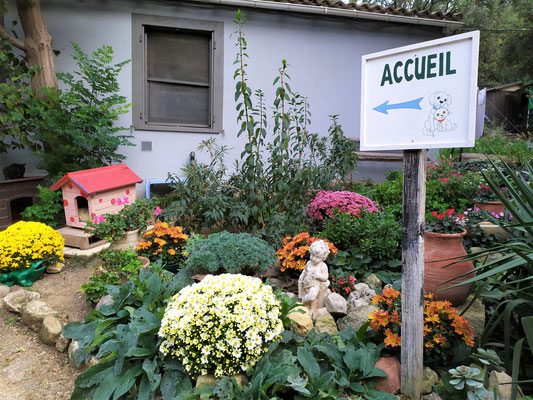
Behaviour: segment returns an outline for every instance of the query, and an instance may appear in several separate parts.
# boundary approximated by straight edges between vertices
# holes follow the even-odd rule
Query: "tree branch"
[[[6,36],[9,41],[10,42],[16,47],[25,52],[26,48],[26,47],[25,43],[21,40],[9,34],[9,33],[4,27],[0,25],[0,35],[5,36]]]

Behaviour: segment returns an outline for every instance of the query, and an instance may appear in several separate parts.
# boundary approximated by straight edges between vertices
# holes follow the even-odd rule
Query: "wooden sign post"
[[[361,138],[361,151],[404,150],[403,215],[402,255],[403,262],[402,287],[401,364],[401,389],[403,394],[414,400],[420,400],[423,369],[424,294],[423,290],[424,272],[425,171],[426,149],[473,147],[475,141],[476,97],[479,39],[479,31],[462,34],[367,55],[362,57]]]
[[[423,290],[424,272],[424,222],[426,190],[425,182],[426,174],[425,168],[426,158],[426,150],[404,150],[403,201],[402,248],[403,269],[402,274],[402,315],[401,336],[402,340],[401,351],[402,368],[401,373],[401,393],[412,399],[421,399],[421,393],[423,369],[423,325],[424,313],[423,308],[424,294]]]

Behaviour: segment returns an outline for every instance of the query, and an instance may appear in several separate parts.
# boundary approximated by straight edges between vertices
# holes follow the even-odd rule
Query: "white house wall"
[[[434,39],[442,36],[440,28],[413,25],[334,18],[243,9],[248,21],[245,27],[249,56],[248,79],[252,90],[261,89],[265,92],[268,104],[272,104],[273,96],[272,82],[284,58],[290,65],[291,87],[309,98],[312,115],[312,131],[325,135],[330,124],[328,115],[337,114],[347,136],[359,138],[360,80],[361,56],[365,54],[422,41]],[[233,62],[236,54],[235,37],[230,35],[237,29],[233,21],[235,8],[168,1],[169,6],[156,1],[48,0],[41,2],[47,26],[54,40],[54,48],[62,52],[57,59],[57,71],[73,71],[76,65],[70,56],[72,49],[70,42],[77,42],[86,53],[106,44],[113,46],[116,62],[132,58],[132,13],[160,15],[224,22],[224,57],[223,134],[207,134],[133,130],[131,114],[122,115],[119,124],[129,128],[136,146],[121,149],[130,168],[144,179],[165,178],[168,172],[181,173],[180,168],[187,162],[189,153],[195,151],[200,142],[214,135],[219,142],[232,148],[226,163],[231,166],[242,150],[244,138],[238,139],[234,97]],[[383,163],[362,163],[358,168],[357,178],[370,176],[376,179],[382,179],[384,169],[390,166]],[[119,76],[121,94],[132,100],[132,67],[130,62]],[[5,21],[7,26],[16,18],[15,7],[11,1]],[[2,159],[2,167],[16,161],[17,155],[13,153]],[[141,152],[141,141],[152,141],[153,151]],[[35,162],[28,158],[27,176],[35,172]],[[144,194],[144,184],[138,186],[139,194]]]

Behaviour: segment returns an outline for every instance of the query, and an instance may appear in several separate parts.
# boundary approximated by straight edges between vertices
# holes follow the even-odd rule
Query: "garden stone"
[[[207,374],[205,375],[200,375],[197,380],[196,383],[196,388],[201,388],[209,386],[216,386],[217,382],[217,380],[213,374]]]
[[[0,284],[0,299],[2,299],[7,295],[10,293],[11,289],[10,287]]]
[[[436,384],[439,382],[439,378],[437,374],[437,373],[427,366],[423,368],[422,386],[422,390],[423,394],[428,394],[432,392],[433,390],[432,386]]]
[[[64,264],[59,262],[54,265],[50,265],[46,267],[46,272],[49,274],[55,274],[59,273],[63,270],[64,266]]]
[[[75,353],[79,348],[79,344],[77,340],[72,340],[68,348],[68,360],[71,367],[79,371],[81,371],[85,370],[88,366],[86,362],[82,362],[79,366],[76,366],[74,359],[74,355]]]
[[[96,310],[100,310],[101,307],[105,305],[110,305],[114,304],[114,302],[113,298],[109,295],[105,295],[99,300],[95,307]]]
[[[319,334],[323,333],[327,333],[333,335],[337,334],[338,330],[334,319],[332,315],[328,312],[326,308],[322,308],[317,311],[316,315],[317,315],[315,322],[315,331]]]
[[[52,316],[47,316],[43,321],[39,335],[39,337],[43,343],[54,346],[56,342],[61,334],[62,330],[62,326],[59,320]]]
[[[490,392],[497,391],[498,399],[501,400],[511,400],[512,385],[509,383],[512,382],[512,377],[504,372],[492,371],[490,374],[488,387]],[[520,388],[518,388],[516,400],[520,400],[522,392]]]
[[[242,373],[238,374],[233,376],[233,377],[236,381],[239,387],[243,387],[247,385],[249,381],[246,375]]]
[[[40,295],[38,292],[28,291],[21,289],[11,292],[4,297],[3,301],[8,310],[17,313],[22,313],[22,308],[32,301],[40,299]]]
[[[430,393],[422,396],[422,400],[442,400],[442,399],[437,393],[433,392]]]
[[[351,309],[348,313],[346,317],[342,318],[337,321],[337,325],[339,330],[344,330],[351,326],[357,332],[368,320],[369,314],[378,309],[375,305],[366,305],[357,308]]]
[[[61,333],[58,338],[55,344],[56,350],[57,350],[62,353],[63,353],[68,350],[70,344],[70,340],[64,337],[62,333]]]
[[[301,336],[307,337],[308,333],[313,327],[313,321],[311,317],[308,312],[307,307],[299,306],[290,313],[288,314],[288,318],[292,320],[294,323],[293,325],[297,331]],[[298,310],[304,311],[304,313],[299,312]]]
[[[482,301],[482,299],[478,297],[472,305],[463,315],[467,320],[472,327],[474,333],[474,337],[481,337],[484,330],[485,324],[485,306]],[[455,308],[460,315],[466,307],[472,300],[474,295],[469,295],[464,304]]]
[[[348,304],[353,308],[357,308],[362,306],[371,305],[371,299],[376,296],[376,292],[370,288],[368,284],[364,283],[359,283],[355,285],[354,291],[350,294],[348,300]]]
[[[365,283],[372,289],[381,289],[383,285],[383,283],[379,278],[377,275],[372,273],[362,282]]]
[[[380,357],[376,363],[375,362],[375,367],[382,369],[387,375],[387,377],[379,378],[375,379],[375,390],[383,391],[392,394],[399,393],[401,386],[401,368],[400,363],[397,357]]]
[[[48,316],[55,316],[57,312],[46,305],[43,301],[37,300],[33,300],[25,305],[22,309],[21,316],[22,314],[22,322],[36,332],[39,332],[44,319]]]
[[[329,313],[335,316],[345,316],[347,313],[347,306],[348,304],[346,299],[339,294],[331,292],[333,293],[329,293],[325,300],[325,307]]]

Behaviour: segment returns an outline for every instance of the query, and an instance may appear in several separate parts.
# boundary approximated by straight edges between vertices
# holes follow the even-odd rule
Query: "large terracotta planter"
[[[473,271],[474,267],[472,261],[462,261],[452,265],[448,265],[457,260],[448,260],[452,258],[466,256],[467,253],[463,246],[462,240],[467,231],[461,233],[447,234],[429,232],[425,232],[424,237],[424,259],[425,263],[424,272],[424,290],[434,294],[437,299],[442,300],[448,300],[455,306],[462,304],[465,300],[473,284],[469,284],[447,289],[446,288],[450,286],[464,281],[474,276],[474,273],[464,276],[460,276],[466,273]]]
[[[484,210],[490,213],[491,212],[498,214],[505,211],[505,207],[502,202],[498,201],[493,201],[481,202],[474,200],[474,205],[479,208],[479,209]]]

